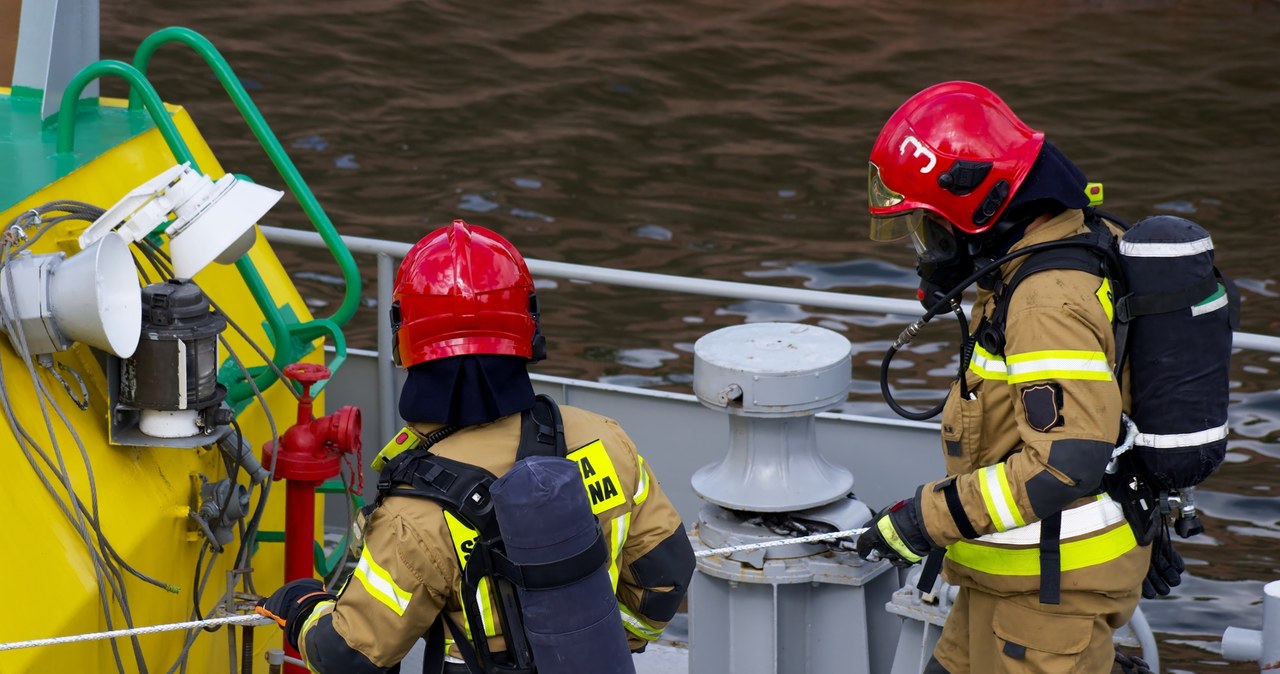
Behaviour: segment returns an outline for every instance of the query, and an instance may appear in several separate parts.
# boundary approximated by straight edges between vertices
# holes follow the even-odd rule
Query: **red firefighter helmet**
[[[868,196],[872,239],[884,241],[922,230],[926,216],[944,220],[963,233],[978,234],[992,228],[1026,177],[1044,144],[1044,133],[1026,126],[994,92],[973,82],[953,81],[931,86],[911,97],[894,112],[877,137],[870,156]]]
[[[458,221],[429,233],[409,251],[399,268],[393,293],[392,322],[397,362],[404,367],[453,356],[488,354],[541,358],[541,346],[534,284],[523,257],[508,240],[488,229]]]

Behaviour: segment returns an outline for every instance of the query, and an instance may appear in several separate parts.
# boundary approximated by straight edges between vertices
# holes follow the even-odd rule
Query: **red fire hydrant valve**
[[[330,370],[322,365],[310,363],[294,363],[283,368],[286,377],[301,384],[302,392],[298,402],[297,422],[280,437],[278,456],[276,462],[275,479],[320,482],[339,475],[343,453],[358,453],[361,448],[361,414],[356,406],[345,406],[333,413],[317,419],[312,416],[313,399],[310,393],[311,386],[330,377]],[[263,466],[270,466],[277,447],[269,441],[264,447]]]
[[[333,413],[317,419],[313,418],[311,386],[331,376],[329,369],[317,364],[297,363],[284,367],[284,375],[302,386],[296,423],[279,438],[278,444],[269,442],[263,447],[263,466],[271,466],[274,457],[275,479],[286,479],[285,550],[285,581],[314,577],[315,513],[315,491],[324,481],[340,474],[344,454],[356,454],[358,471],[361,445],[361,417],[359,409],[353,406],[346,406]]]

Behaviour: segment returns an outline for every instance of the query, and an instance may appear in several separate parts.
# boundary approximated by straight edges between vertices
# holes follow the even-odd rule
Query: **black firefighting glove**
[[[326,591],[321,581],[309,578],[295,580],[285,584],[268,597],[259,599],[255,612],[276,621],[284,631],[286,640],[291,647],[298,649],[298,638],[303,624],[318,603],[328,600],[336,600],[336,596]]]
[[[856,550],[861,558],[874,562],[885,558],[897,567],[907,567],[919,562],[933,548],[919,523],[919,514],[913,498],[899,502],[880,511],[856,541]]]
[[[1149,599],[1170,594],[1171,588],[1180,585],[1185,566],[1180,555],[1173,546],[1166,526],[1160,526],[1157,534],[1152,543],[1152,554],[1150,566],[1142,586],[1142,597]]]

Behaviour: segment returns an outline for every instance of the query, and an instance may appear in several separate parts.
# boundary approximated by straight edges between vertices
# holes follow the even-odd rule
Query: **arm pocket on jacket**
[[[958,382],[953,382],[942,412],[941,425],[946,470],[948,475],[956,475],[971,472],[979,467],[976,463],[982,444],[982,429],[983,419],[981,399],[982,379],[971,376],[967,384],[970,394],[970,398],[961,398]]]

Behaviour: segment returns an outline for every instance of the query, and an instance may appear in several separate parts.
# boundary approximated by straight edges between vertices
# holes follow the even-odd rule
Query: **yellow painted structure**
[[[107,381],[97,356],[83,344],[54,355],[56,361],[79,374],[89,389],[90,405],[81,412],[60,384],[40,368],[35,369],[84,445],[84,457],[67,425],[55,415],[46,424],[28,369],[7,340],[0,336],[0,376],[19,423],[52,456],[56,443],[73,489],[90,508],[96,507],[104,534],[118,555],[139,571],[182,589],[176,595],[123,574],[135,627],[187,621],[193,611],[193,575],[204,538],[187,518],[188,508],[198,503],[201,473],[213,482],[227,476],[218,450],[112,446],[108,439]],[[15,442],[12,425],[0,414],[0,513],[6,513],[0,571],[7,584],[0,620],[0,643],[102,631],[108,629],[99,598],[100,583],[89,552],[72,522],[61,512]],[[0,223],[6,224],[26,209],[60,199],[75,199],[108,208],[124,194],[175,163],[159,133],[154,128],[129,139],[1,213]],[[109,641],[91,642],[0,652],[0,672],[112,672],[118,670]],[[273,350],[259,310],[234,267],[213,264],[195,277],[201,288],[270,355]],[[249,254],[277,303],[304,321],[312,316],[270,246],[261,235]],[[188,672],[229,672],[227,627],[214,634],[200,633],[189,658]],[[139,637],[149,672],[167,672],[181,653],[185,635],[178,631]],[[204,173],[215,179],[225,173],[184,109],[170,105],[172,116]],[[252,561],[257,592],[267,594],[281,583],[284,546],[263,542]],[[222,598],[240,541],[239,536],[215,562],[200,608],[206,613]],[[32,249],[36,253],[80,251],[76,239],[88,223],[74,222],[45,234]],[[295,399],[279,382],[265,394],[280,434],[296,420]],[[237,419],[258,450],[271,436],[265,412],[255,401]],[[283,528],[284,483],[276,482],[261,529],[278,531]],[[256,628],[255,671],[266,672],[264,649],[280,645],[279,629],[272,626]],[[224,334],[245,366],[263,365],[263,359],[230,327]],[[125,671],[137,671],[129,639],[118,639]],[[125,627],[118,605],[113,607],[113,628]],[[101,106],[126,106],[126,101],[102,99]],[[305,360],[321,363],[322,352],[314,350]],[[53,486],[66,502],[63,486]],[[255,488],[252,508],[262,494]]]

